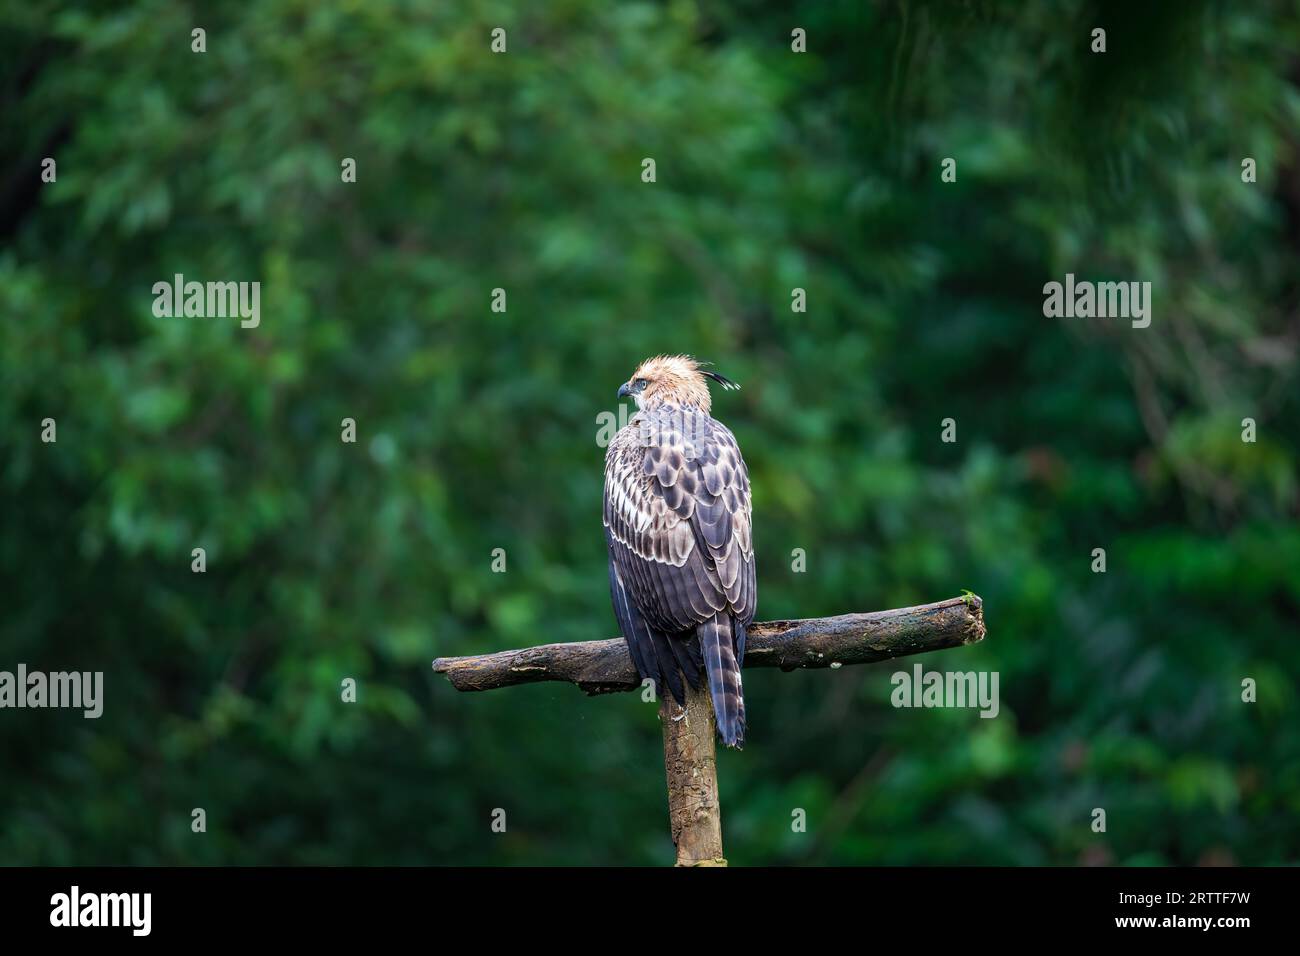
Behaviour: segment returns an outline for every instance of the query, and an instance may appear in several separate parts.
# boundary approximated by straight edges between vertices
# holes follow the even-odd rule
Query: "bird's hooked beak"
[[[620,398],[629,397],[631,393],[630,383],[625,382],[618,388],[617,397]]]

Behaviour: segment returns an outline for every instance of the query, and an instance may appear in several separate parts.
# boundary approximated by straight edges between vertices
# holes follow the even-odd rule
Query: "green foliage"
[[[95,722],[61,711],[0,711],[0,863],[661,863],[670,857],[656,712],[635,695],[589,699],[556,684],[462,697],[429,672],[432,657],[612,635],[599,508],[603,468],[597,419],[640,358],[664,350],[696,353],[745,386],[715,404],[744,447],[753,483],[761,619],[813,616],[980,594],[990,630],[984,644],[924,659],[928,668],[999,671],[1002,714],[890,708],[889,665],[746,677],[750,745],[719,757],[727,854],[732,863],[1272,863],[1300,861],[1300,661],[1292,646],[1300,604],[1295,313],[1300,306],[1300,94],[1293,69],[1300,19],[1288,4],[928,3],[646,3],[316,4],[274,0],[191,8],[154,0],[73,9],[40,0],[3,9],[4,250],[0,251],[0,567],[8,606],[0,627],[0,666],[105,671],[105,716]],[[1042,284],[1065,275],[1153,282],[1153,325],[1043,318]],[[173,277],[262,282],[261,323],[153,316],[151,285]],[[1108,28],[1108,53],[1087,52],[1092,26]],[[808,30],[809,53],[789,52],[792,25]],[[509,53],[488,52],[494,26],[508,28]],[[190,833],[190,808],[207,809],[208,833]],[[39,183],[42,157],[58,159],[57,183]],[[1258,160],[1259,183],[1240,181],[1242,157]],[[189,52],[193,27],[207,29],[207,54]],[[58,420],[58,444],[39,441],[44,417]],[[1090,572],[1092,548],[1107,548],[1107,574]],[[1258,704],[1241,703],[1242,678],[1258,681]],[[807,289],[808,313],[791,312],[791,288]],[[958,420],[958,442],[939,442],[943,418]],[[358,680],[357,703],[340,702],[342,678]],[[193,547],[206,548],[208,572],[190,573]],[[494,807],[508,810],[507,833],[490,832]],[[791,572],[791,549],[807,550],[807,574]],[[1107,834],[1088,828],[1096,806],[1107,808]],[[492,289],[508,290],[508,312],[490,311]],[[791,832],[792,809],[807,810],[808,833]],[[342,158],[356,158],[357,182],[340,181]],[[491,573],[492,549],[506,549],[508,572]],[[645,156],[656,158],[658,182],[640,182]],[[1257,419],[1258,442],[1240,441],[1245,416]],[[357,443],[339,441],[345,417],[357,420]],[[947,156],[959,161],[955,184],[938,176]]]

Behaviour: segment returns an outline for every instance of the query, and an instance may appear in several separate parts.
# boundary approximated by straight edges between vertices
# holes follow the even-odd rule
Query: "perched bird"
[[[686,355],[648,358],[618,390],[618,397],[631,397],[639,410],[612,439],[606,455],[603,519],[608,543],[610,588],[616,617],[640,677],[652,679],[660,693],[665,685],[679,705],[686,703],[683,677],[698,690],[701,669],[705,670],[719,734],[725,745],[740,748],[744,742],[745,718],[741,673],[747,631],[756,610],[756,583],[748,471],[731,430],[710,416],[709,378],[730,391],[740,387]]]

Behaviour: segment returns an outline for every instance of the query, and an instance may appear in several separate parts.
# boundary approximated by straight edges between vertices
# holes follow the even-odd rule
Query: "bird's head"
[[[711,397],[706,379],[711,379],[726,389],[737,390],[739,386],[720,374],[702,367],[700,363],[688,355],[665,356],[660,355],[642,362],[630,379],[619,388],[618,397],[631,397],[640,409],[650,409],[667,404],[693,406],[706,413],[711,410]]]

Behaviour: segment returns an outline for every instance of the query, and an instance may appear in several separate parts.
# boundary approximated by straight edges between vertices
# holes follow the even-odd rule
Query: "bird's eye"
[[[634,389],[639,392],[644,390],[648,384],[646,379],[636,379],[633,383]]]

